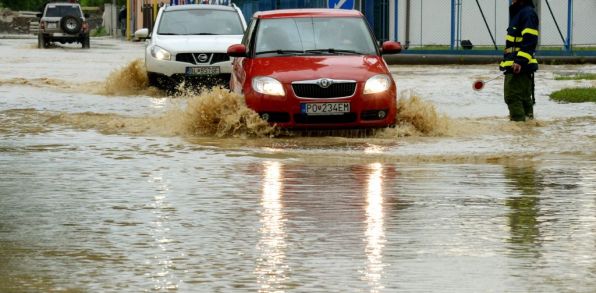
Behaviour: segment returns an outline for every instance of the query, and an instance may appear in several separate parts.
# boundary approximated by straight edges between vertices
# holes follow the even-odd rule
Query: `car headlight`
[[[365,85],[364,90],[364,94],[370,94],[379,93],[385,91],[390,88],[391,83],[391,79],[386,75],[384,74],[380,74],[372,77],[368,79]]]
[[[151,49],[151,55],[155,58],[159,60],[171,60],[171,53],[164,49],[158,46],[153,46]]]
[[[264,76],[262,76],[253,78],[252,83],[253,90],[259,93],[268,95],[279,96],[284,96],[285,92],[281,83],[277,80],[273,78]]]

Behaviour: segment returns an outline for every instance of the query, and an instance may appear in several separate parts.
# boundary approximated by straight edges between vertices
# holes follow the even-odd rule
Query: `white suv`
[[[191,4],[191,5],[163,6],[158,13],[154,27],[151,33],[145,28],[135,32],[135,38],[148,39],[145,54],[145,63],[150,85],[169,90],[175,88],[177,84],[183,81],[194,81],[204,84],[211,85],[215,84],[228,85],[231,73],[231,63],[227,52],[228,46],[241,42],[246,25],[242,12],[235,6]]]

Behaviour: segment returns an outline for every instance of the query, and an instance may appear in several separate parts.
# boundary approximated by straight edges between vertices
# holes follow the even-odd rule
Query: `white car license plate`
[[[187,67],[186,70],[186,74],[189,75],[216,75],[220,73],[220,68],[216,66],[206,66],[204,67]]]
[[[301,103],[301,112],[312,115],[337,115],[350,112],[350,103]]]
[[[48,24],[48,29],[55,29],[57,28],[57,24],[55,23],[48,23],[47,26]]]

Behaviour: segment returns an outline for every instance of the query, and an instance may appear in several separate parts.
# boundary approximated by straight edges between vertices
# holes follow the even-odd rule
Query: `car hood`
[[[184,52],[227,52],[228,47],[231,45],[240,43],[242,39],[242,35],[195,35],[176,36],[168,35],[155,35],[153,42],[154,44],[173,53]]]
[[[356,56],[352,55],[332,56],[301,56],[254,58],[252,69],[250,73],[251,76],[270,76],[284,83],[290,83],[294,81],[309,80],[314,80],[322,78],[326,78],[342,80],[354,80],[358,82],[363,82],[374,75],[383,73],[390,74],[382,57],[372,55],[364,56],[360,55]]]

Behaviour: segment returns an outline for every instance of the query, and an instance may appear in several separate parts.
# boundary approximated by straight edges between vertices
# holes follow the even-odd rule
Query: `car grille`
[[[348,97],[353,95],[355,91],[356,87],[356,82],[347,82],[345,83],[337,83],[333,84],[326,88],[324,88],[315,83],[298,83],[292,84],[292,87],[296,96],[298,97],[311,98],[331,98]]]
[[[180,53],[176,55],[176,61],[188,63],[196,65],[199,64],[212,64],[231,60],[228,55],[224,53]],[[206,61],[201,61],[200,55],[206,55]]]

